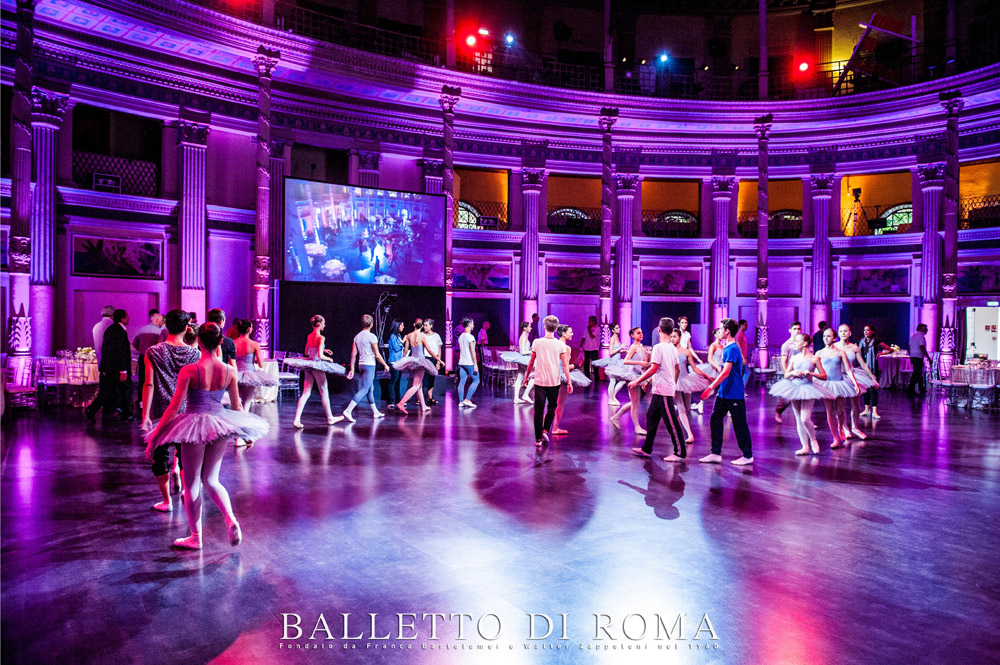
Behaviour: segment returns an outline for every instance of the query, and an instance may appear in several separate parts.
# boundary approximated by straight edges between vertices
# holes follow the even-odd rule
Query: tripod
[[[382,292],[379,297],[373,316],[375,323],[376,334],[378,338],[380,346],[383,346],[383,339],[384,331],[392,303],[398,299],[398,294],[386,292]]]

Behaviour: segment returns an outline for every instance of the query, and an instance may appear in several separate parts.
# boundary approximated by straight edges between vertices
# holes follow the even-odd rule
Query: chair
[[[764,382],[766,386],[772,385],[777,379],[777,375],[781,373],[780,366],[780,357],[772,355],[770,358],[770,367],[763,367],[753,366],[753,373],[755,380],[759,383]]]
[[[969,402],[968,396],[969,390],[969,367],[955,365],[951,367],[951,372],[949,380],[944,384],[946,395],[946,403],[951,406],[955,406],[963,408],[967,407]]]
[[[9,358],[6,374],[6,384],[4,390],[6,405],[10,407],[37,408],[38,404],[37,390],[33,371],[34,367],[32,359],[27,357]]]
[[[995,388],[993,375],[994,371],[987,368],[969,368],[969,399],[968,403],[971,408],[981,409],[986,410],[991,408],[994,397]]]
[[[35,384],[38,403],[44,406],[50,403],[57,397],[59,388],[58,375],[59,366],[56,358],[50,357],[39,357],[35,362]]]
[[[279,398],[284,391],[289,390],[294,391],[298,396],[300,384],[301,368],[287,365],[286,362],[287,357],[283,357],[279,362],[280,370],[277,375],[279,383],[278,388],[278,394]]]

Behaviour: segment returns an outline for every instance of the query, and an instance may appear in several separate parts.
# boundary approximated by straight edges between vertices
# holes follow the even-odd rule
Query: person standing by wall
[[[93,348],[95,352],[99,364],[102,354],[102,349],[105,331],[114,324],[112,317],[115,311],[115,307],[111,305],[107,305],[102,308],[101,315],[101,319],[93,326],[92,331]]]
[[[491,327],[490,321],[483,321],[481,328],[477,336],[476,341],[478,348],[478,364],[481,370],[486,355],[486,351],[489,346],[489,336],[488,332]]]
[[[123,309],[115,309],[112,316],[113,324],[105,331],[101,351],[101,360],[99,365],[100,379],[99,391],[95,400],[86,410],[86,415],[89,420],[94,421],[98,410],[103,409],[106,417],[109,406],[113,413],[119,413],[122,421],[130,421],[135,419],[131,412],[131,349],[128,339],[127,327],[129,320],[127,312]]]
[[[921,394],[926,394],[926,388],[924,372],[925,366],[925,359],[929,364],[931,360],[926,350],[926,334],[929,328],[921,322],[916,328],[916,332],[909,338],[909,355],[913,371],[907,390],[908,395],[917,396],[916,388],[919,387]]]

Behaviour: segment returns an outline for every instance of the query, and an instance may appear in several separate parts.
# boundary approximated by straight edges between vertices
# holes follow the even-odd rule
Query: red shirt
[[[744,331],[740,330],[736,334],[735,340],[740,350],[742,357],[745,363],[747,360],[747,340]]]

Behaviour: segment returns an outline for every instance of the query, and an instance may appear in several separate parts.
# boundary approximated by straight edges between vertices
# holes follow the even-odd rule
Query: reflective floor
[[[460,409],[449,393],[429,415],[393,416],[377,423],[360,407],[353,426],[327,428],[316,399],[307,411],[305,431],[291,430],[292,400],[254,408],[273,423],[272,434],[251,449],[228,453],[221,472],[245,535],[240,547],[230,548],[218,509],[206,501],[203,551],[173,551],[169,543],[188,532],[181,507],[166,515],[149,510],[159,497],[134,426],[118,423],[89,425],[76,409],[23,415],[4,423],[2,483],[2,646],[4,663],[271,663],[275,662],[524,663],[995,663],[999,649],[1000,575],[997,571],[1000,449],[1000,415],[948,408],[883,391],[882,420],[866,425],[872,439],[831,452],[829,433],[820,427],[821,455],[800,458],[790,410],[783,426],[773,422],[773,400],[756,388],[748,403],[757,463],[751,468],[696,463],[708,450],[709,414],[692,416],[696,438],[688,464],[666,464],[669,442],[662,429],[653,461],[632,457],[633,433],[627,417],[621,433],[610,426],[603,385],[570,397],[564,423],[571,433],[536,454],[531,432],[532,407],[480,392],[478,410]],[[531,640],[528,612],[551,616],[554,631],[546,639]],[[728,422],[724,458],[739,456]],[[546,635],[546,619],[535,617],[535,637]]]

